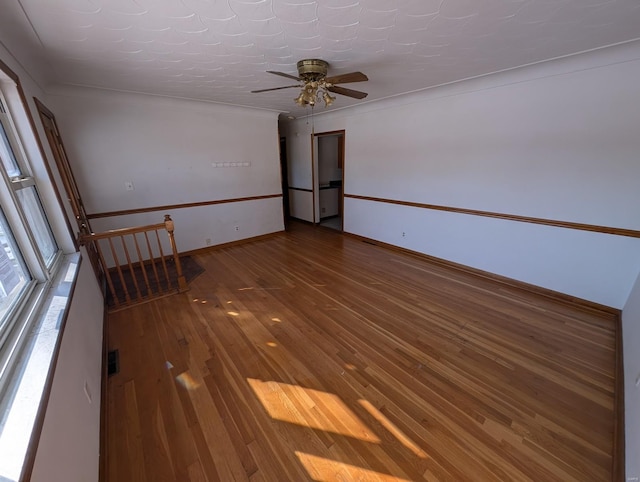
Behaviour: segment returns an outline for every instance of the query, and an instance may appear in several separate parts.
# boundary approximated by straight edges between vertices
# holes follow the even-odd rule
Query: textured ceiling
[[[72,84],[190,98],[277,110],[302,116],[305,110],[293,104],[298,88],[253,94],[249,91],[296,83],[265,72],[270,69],[296,75],[296,61],[305,58],[322,58],[330,63],[329,75],[358,71],[368,74],[369,81],[344,86],[369,92],[368,101],[639,38],[640,34],[640,0],[323,0],[319,1],[303,0],[4,0],[0,17],[0,38],[10,49],[31,62],[49,84]],[[360,102],[340,95],[333,106],[342,107]]]

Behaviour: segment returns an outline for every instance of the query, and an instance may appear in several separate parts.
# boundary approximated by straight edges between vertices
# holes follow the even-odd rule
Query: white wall
[[[313,190],[313,179],[311,155],[311,126],[304,121],[294,123],[281,123],[280,128],[281,136],[287,137],[288,186],[296,189],[289,189],[290,215],[294,218],[314,223],[313,201],[315,196],[310,192],[303,191],[299,189]]]
[[[640,275],[636,281],[622,314],[623,340],[624,351],[625,395],[626,460],[626,475],[628,481],[632,477],[640,477],[640,460],[638,456],[640,452],[640,387],[636,384],[640,377],[640,330]]]
[[[185,100],[80,88],[57,89],[48,99],[57,119],[80,190],[88,212],[95,213],[159,206],[281,194],[277,117],[276,113]],[[182,251],[206,247],[208,238],[211,245],[283,230],[282,198],[173,210],[178,247]],[[94,231],[161,222],[164,212],[91,221]],[[134,191],[125,190],[125,181],[133,182]],[[218,163],[237,163],[237,166],[215,167]]]
[[[640,230],[640,164],[636,155],[640,152],[640,111],[632,100],[640,98],[640,42],[585,54],[346,109],[315,116],[315,132],[345,129],[345,194],[368,196]],[[508,221],[347,199],[344,214],[345,230],[617,308],[622,308],[640,269],[640,240]],[[307,121],[301,118],[287,127],[287,132],[299,134],[288,139],[299,156],[294,160],[302,164],[310,162]]]
[[[88,258],[83,248],[83,261],[63,337],[49,401],[30,482],[42,482],[97,481],[99,471],[102,344],[103,300]],[[85,395],[85,383],[91,400]]]
[[[100,377],[103,310],[103,301],[88,260],[85,256],[77,281],[77,290],[71,305],[52,388],[50,402],[48,406],[35,461],[33,481],[78,480],[89,482],[98,480],[98,456],[100,423],[99,410],[101,392]],[[70,252],[74,250],[71,236],[66,227],[63,211],[58,204],[41,155],[36,143],[29,140],[30,125],[25,117],[19,115],[16,119],[17,128],[26,149],[45,209],[63,251]],[[45,152],[56,177],[55,163],[50,154],[38,115],[32,99],[34,95],[44,101],[45,95],[37,81],[21,68],[21,59],[15,59],[9,51],[0,44],[0,59],[19,76],[40,138],[45,140]],[[93,396],[93,403],[89,404],[84,395],[85,380]],[[71,212],[67,202],[63,208]],[[58,426],[54,421],[65,422]]]
[[[289,189],[290,209],[290,215],[294,218],[310,222],[314,222],[313,213],[313,193],[311,192]]]
[[[293,123],[283,123],[280,134],[287,137],[289,186],[301,189],[313,189],[313,185],[311,155],[311,127],[303,120]]]

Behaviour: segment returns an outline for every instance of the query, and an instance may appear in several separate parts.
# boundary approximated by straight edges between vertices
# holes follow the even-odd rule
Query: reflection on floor
[[[333,217],[321,220],[320,223],[321,226],[340,231],[342,231],[342,219],[340,216],[336,216],[334,217]]]

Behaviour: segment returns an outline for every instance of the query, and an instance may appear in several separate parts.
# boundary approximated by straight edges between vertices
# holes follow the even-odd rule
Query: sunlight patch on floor
[[[333,394],[284,383],[247,378],[249,384],[269,415],[274,419],[318,430],[334,433],[372,443],[380,443],[380,439],[353,413],[339,397]]]
[[[429,456],[416,444],[397,427],[382,413],[368,401],[362,399],[357,402],[388,431],[406,447],[414,453],[417,457],[425,459]]]
[[[177,376],[176,377],[176,381],[188,390],[193,390],[197,389],[200,385],[197,381],[196,382],[188,372],[184,372]]]
[[[409,482],[409,479],[404,478],[382,473],[349,464],[297,451],[295,453],[307,472],[314,481],[334,481],[339,480],[394,482]]]

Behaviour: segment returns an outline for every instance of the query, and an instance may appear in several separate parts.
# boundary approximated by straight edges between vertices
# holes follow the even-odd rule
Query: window
[[[0,251],[0,350],[2,352],[8,331],[13,327],[11,319],[16,317],[20,301],[30,293],[29,288],[38,282],[46,282],[50,276],[59,251],[42,206],[34,180],[30,175],[24,155],[7,108],[6,101],[0,90],[0,241],[2,245]]]
[[[0,209],[0,241],[1,245],[0,252],[0,333],[2,333],[9,313],[16,304],[16,301],[20,299],[26,287],[32,279],[25,265],[20,252],[16,244],[3,212]]]
[[[50,225],[24,145],[37,144],[17,78],[0,61],[0,455],[0,480],[19,480],[29,463],[29,448],[37,421],[44,415],[41,402],[52,374],[51,366],[54,362],[79,261],[78,254],[63,256]],[[16,119],[23,128],[16,129]]]
[[[43,210],[36,188],[34,180],[26,170],[26,163],[21,149],[14,131],[12,123],[6,109],[4,100],[0,96],[0,154],[5,175],[9,178],[11,188],[15,192],[16,198],[38,249],[40,256],[49,269],[55,258],[58,248]]]

